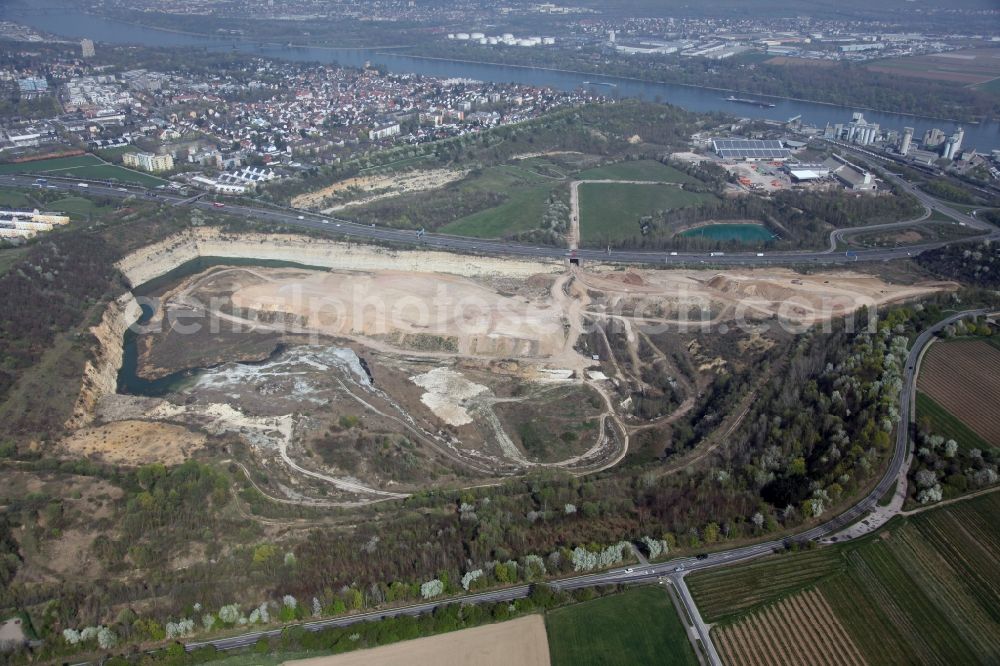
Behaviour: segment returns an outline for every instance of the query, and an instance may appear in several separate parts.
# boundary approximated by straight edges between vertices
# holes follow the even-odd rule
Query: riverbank
[[[693,84],[684,82],[609,74],[603,73],[596,69],[591,71],[569,69],[531,65],[512,64],[482,60],[437,57],[409,53],[403,54],[389,54],[376,51],[376,55],[398,56],[420,60],[436,61],[481,66],[502,67],[585,76],[597,75],[606,79],[651,84],[673,85],[698,90],[705,90],[744,95],[784,101],[822,105],[835,108],[850,108],[855,110],[898,115],[933,121],[971,125],[980,125],[982,120],[960,120],[873,107],[830,102],[819,100],[775,95],[740,89]]]
[[[476,57],[456,60],[417,54],[423,47],[359,49],[344,47],[315,47],[300,45],[293,48],[258,46],[250,41],[221,41],[159,30],[127,26],[68,6],[57,13],[36,10],[17,0],[0,5],[0,19],[18,22],[48,33],[78,39],[86,37],[103,44],[141,43],[151,47],[230,48],[246,54],[294,62],[317,62],[349,67],[362,67],[367,63],[375,63],[390,73],[411,74],[441,78],[467,78],[490,82],[511,82],[563,91],[578,90],[585,79],[605,78],[603,73],[523,65],[496,65]],[[873,106],[850,107],[831,102],[816,102],[789,97],[760,96],[776,103],[776,108],[765,109],[735,105],[724,100],[727,95],[746,92],[732,88],[699,86],[698,82],[678,84],[660,82],[640,76],[608,76],[608,80],[618,83],[616,94],[622,98],[661,99],[681,108],[697,113],[724,113],[745,118],[782,120],[798,116],[804,124],[820,127],[848,121],[854,111],[863,110],[869,122],[901,131],[904,126],[913,126],[917,136],[935,127],[947,133],[955,131],[959,123],[939,117],[916,116],[876,110]],[[963,144],[984,152],[1000,148],[1000,122],[990,121],[975,125],[964,123],[965,137]]]
[[[235,42],[240,42],[254,46],[265,47],[309,48],[336,51],[376,50],[383,50],[413,48],[414,44],[400,45],[368,46],[349,46],[335,47],[316,44],[296,44],[292,42],[285,43],[253,39],[244,35],[240,37],[181,30],[106,15],[99,12],[83,10],[83,13],[93,17],[144,29],[157,31],[170,34],[182,35],[220,42],[217,46],[222,47]]]

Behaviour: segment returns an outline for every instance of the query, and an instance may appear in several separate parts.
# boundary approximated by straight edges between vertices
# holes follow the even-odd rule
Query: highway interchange
[[[833,535],[863,517],[889,489],[900,473],[907,456],[916,364],[922,350],[941,328],[960,319],[985,313],[977,310],[957,314],[920,333],[907,357],[899,406],[901,417],[893,457],[881,481],[859,502],[830,521],[793,536],[700,556],[570,577],[547,582],[557,590],[569,590],[598,585],[670,581],[692,619],[709,664],[722,664],[683,579],[687,573],[751,560],[784,548],[787,543],[814,541]],[[475,254],[564,260],[569,252],[562,248],[466,238],[430,233],[418,235],[412,231],[362,225],[335,218],[289,209],[239,204],[219,204],[172,192],[47,176],[43,187],[89,195],[122,198],[132,197],[207,209],[264,222],[330,233],[331,237],[414,246]],[[638,264],[685,265],[704,263],[715,265],[825,265],[896,260],[949,244],[944,241],[896,248],[861,249],[849,252],[838,250],[840,235],[835,233],[827,250],[767,253],[733,253],[711,256],[705,253],[621,250],[607,251],[579,249],[573,255],[581,260]],[[306,623],[301,626],[310,631],[396,616],[421,614],[450,603],[496,603],[526,597],[532,589],[527,584],[491,591]],[[885,175],[920,201],[928,211],[936,211],[961,224],[984,232],[954,243],[988,239],[1000,241],[1000,231],[991,225],[950,207],[891,174]],[[222,651],[252,646],[259,639],[280,635],[281,628],[185,644],[188,651],[210,645]],[[38,187],[35,176],[0,175],[0,187]],[[920,220],[868,227],[874,229],[913,225]],[[855,234],[865,227],[850,230]]]

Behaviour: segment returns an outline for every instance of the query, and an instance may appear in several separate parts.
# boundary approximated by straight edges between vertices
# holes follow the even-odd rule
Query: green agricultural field
[[[653,185],[592,183],[581,185],[579,189],[580,203],[580,225],[581,243],[590,245],[613,244],[642,235],[638,222],[640,218],[658,211],[694,205],[716,199],[713,195],[689,192],[672,185]]]
[[[545,617],[552,666],[585,666],[591,664],[605,666],[643,664],[659,664],[698,665],[698,660],[687,638],[684,626],[666,592],[662,588],[648,586],[555,610]]]
[[[77,156],[6,164],[0,164],[0,174],[35,173],[104,164],[101,160],[90,154]]]
[[[538,228],[543,215],[550,191],[549,187],[536,187],[513,192],[505,203],[461,218],[441,227],[440,231],[444,233],[482,238],[501,238],[510,234]]]
[[[637,161],[626,161],[590,169],[577,174],[575,178],[581,180],[622,180],[653,181],[673,183],[695,183],[699,181],[675,168],[653,160],[639,160]]]
[[[98,180],[113,179],[125,183],[132,183],[152,187],[162,185],[169,182],[163,179],[115,165],[105,163],[96,156],[88,155],[11,164],[0,164],[0,174],[27,173],[50,174],[59,176]]]
[[[1000,493],[994,492],[894,521],[884,530],[863,539],[817,550],[780,555],[746,566],[697,574],[690,578],[691,589],[706,621],[728,624],[770,612],[775,603],[802,589],[818,591],[869,663],[890,664],[939,663],[998,663],[1000,657],[1000,535],[994,518],[1000,510]],[[741,624],[748,631],[758,620]]]
[[[72,217],[77,217],[91,214],[97,210],[97,206],[91,200],[81,197],[73,196],[69,196],[45,204],[44,208],[48,211],[64,212]]]
[[[428,230],[439,230],[453,234],[477,237],[496,238],[539,227],[545,210],[546,201],[552,189],[561,185],[560,181],[534,173],[530,170],[503,165],[474,171],[465,178],[436,190],[411,193],[385,199],[342,211],[342,215],[363,223],[374,223],[411,229],[424,227]]]
[[[949,412],[925,393],[918,392],[916,398],[916,412],[917,422],[921,423],[925,418],[929,423],[928,431],[934,434],[940,435],[948,439],[954,439],[962,449],[969,450],[975,448],[985,451],[992,447],[958,418]]]
[[[124,183],[131,183],[150,187],[154,187],[166,184],[169,181],[144,173],[130,170],[116,165],[102,164],[58,171],[56,175],[86,179],[100,180],[111,179]]]
[[[787,554],[754,562],[740,567],[717,570],[710,573],[693,575],[688,580],[690,590],[704,619],[708,622],[715,622],[738,615],[763,603],[769,603],[793,594],[845,569],[840,553],[835,549],[830,548],[803,552],[795,555]],[[794,560],[795,566],[781,566]]]

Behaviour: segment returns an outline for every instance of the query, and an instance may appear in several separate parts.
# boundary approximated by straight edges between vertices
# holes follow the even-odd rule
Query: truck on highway
[[[89,186],[89,184],[80,182],[82,183],[77,183],[77,187],[82,188],[88,188]]]
[[[715,257],[724,256],[725,253],[723,252],[711,252],[709,256],[711,257]]]
[[[47,185],[48,183],[47,179],[43,178],[37,178],[35,181],[35,185],[38,187],[43,187]]]
[[[218,208],[224,208],[225,206],[225,204],[220,202],[213,202],[213,207]]]

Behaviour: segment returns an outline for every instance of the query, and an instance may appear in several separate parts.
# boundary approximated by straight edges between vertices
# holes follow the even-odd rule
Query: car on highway
[[[225,207],[225,204],[220,202],[213,202],[213,207],[217,208],[221,208]]]
[[[89,186],[89,184],[85,183],[77,183],[77,187],[82,188],[88,188]]]
[[[683,564],[678,566],[674,569],[674,572],[680,572],[684,571],[685,568]]]
[[[298,215],[297,218],[299,220],[304,220],[304,216],[300,215]]]
[[[696,559],[699,560],[705,560],[708,558],[708,554],[702,553],[697,555],[696,554]]]
[[[624,573],[629,574],[634,572],[634,569],[632,568],[626,568],[624,571]]]

